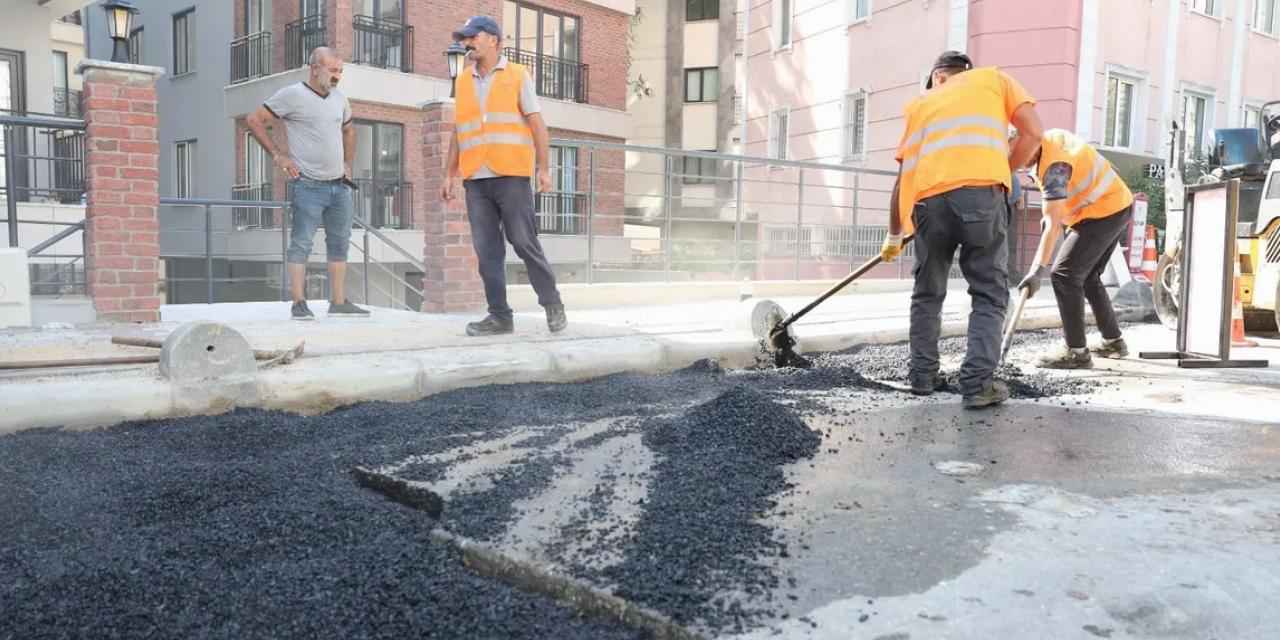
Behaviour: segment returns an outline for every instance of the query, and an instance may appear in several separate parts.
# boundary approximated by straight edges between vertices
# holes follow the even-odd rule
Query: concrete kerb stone
[[[454,389],[491,384],[516,384],[530,382],[571,382],[620,372],[663,373],[683,368],[706,358],[735,369],[755,364],[761,346],[748,331],[662,336],[635,336],[400,352],[304,358],[288,366],[257,372],[252,392],[210,393],[150,376],[49,380],[5,384],[6,410],[0,414],[0,434],[36,428],[60,427],[79,429],[109,426],[124,421],[223,413],[239,407],[257,407],[312,415],[365,401],[409,402]],[[884,344],[907,340],[906,326],[886,330],[800,333],[800,348],[805,352],[839,351],[860,344]],[[1023,315],[1020,330],[1055,328],[1062,325],[1054,310],[1046,309],[1037,314]],[[946,337],[964,335],[967,324],[962,320],[945,322],[941,330]],[[1145,309],[1121,307],[1116,311],[1123,321],[1142,320]],[[53,401],[74,397],[74,402]]]

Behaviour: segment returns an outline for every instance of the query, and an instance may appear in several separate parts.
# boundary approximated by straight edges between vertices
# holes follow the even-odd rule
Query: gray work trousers
[[[467,211],[475,252],[490,314],[511,319],[513,312],[507,301],[506,286],[505,240],[511,244],[517,255],[525,264],[530,282],[537,295],[539,304],[543,306],[562,303],[553,272],[538,238],[531,180],[526,177],[503,176],[464,181]]]
[[[964,396],[979,393],[992,378],[998,361],[1002,329],[1009,295],[1007,269],[1008,247],[1007,233],[1009,213],[1005,191],[1002,186],[960,188],[919,201],[913,210],[915,263],[913,268],[914,284],[910,316],[910,373],[912,381],[926,381],[939,370],[938,340],[940,336],[942,307],[947,293],[948,277],[958,247],[961,271],[968,283],[972,306],[969,319],[967,353],[960,372],[959,387]]]
[[[1073,348],[1086,348],[1086,324],[1084,304],[1086,298],[1104,339],[1119,339],[1121,333],[1111,300],[1101,281],[1101,276],[1128,227],[1132,211],[1131,206],[1104,218],[1084,220],[1073,226],[1067,233],[1058,252],[1051,274],[1051,280],[1062,320],[1067,346]]]

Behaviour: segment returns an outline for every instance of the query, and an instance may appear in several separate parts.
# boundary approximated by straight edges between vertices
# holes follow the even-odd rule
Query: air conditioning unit
[[[30,291],[30,276],[26,251],[20,248],[2,248],[0,252],[0,327],[30,327],[32,322]]]

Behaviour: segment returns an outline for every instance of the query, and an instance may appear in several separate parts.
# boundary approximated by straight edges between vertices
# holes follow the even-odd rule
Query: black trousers
[[[531,181],[524,177],[503,176],[464,181],[467,210],[475,252],[490,314],[508,318],[512,317],[512,310],[507,301],[505,257],[506,242],[510,243],[526,267],[530,281],[541,305],[561,304],[561,298],[556,285],[554,274],[538,238]]]
[[[1087,298],[1103,337],[1107,339],[1119,338],[1121,334],[1112,303],[1101,281],[1101,275],[1127,229],[1132,210],[1131,206],[1104,218],[1090,219],[1078,223],[1068,231],[1056,257],[1051,274],[1051,280],[1062,320],[1067,346],[1073,348],[1087,347],[1084,303]]]
[[[919,201],[912,212],[916,228],[914,278],[910,320],[910,374],[913,380],[924,380],[939,369],[938,343],[941,327],[941,312],[947,292],[948,277],[958,248],[960,269],[969,285],[968,292],[972,299],[966,356],[960,372],[960,391],[966,395],[976,394],[991,380],[998,362],[1002,329],[1009,295],[1007,270],[1009,210],[1005,190],[998,186],[960,188]]]

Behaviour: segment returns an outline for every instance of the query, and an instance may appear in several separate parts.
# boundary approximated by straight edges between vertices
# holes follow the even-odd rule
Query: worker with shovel
[[[1085,299],[1092,309],[1104,340],[1091,350],[1102,357],[1123,358],[1128,354],[1109,295],[1101,282],[1101,274],[1128,228],[1134,198],[1130,190],[1111,165],[1096,149],[1074,134],[1060,129],[1052,129],[1044,133],[1041,150],[1034,157],[1035,175],[1043,194],[1043,230],[1033,269],[1018,285],[1029,298],[1038,291],[1045,276],[1050,276],[1062,320],[1066,343],[1064,347],[1041,358],[1038,363],[1042,368],[1065,369],[1092,368],[1092,357],[1086,343]],[[1055,245],[1064,227],[1068,230],[1054,259]]]
[[[896,155],[901,169],[890,200],[889,233],[882,247],[881,258],[889,263],[901,254],[904,234],[914,233],[916,257],[910,319],[910,380],[913,393],[926,396],[946,386],[939,370],[938,342],[941,328],[941,311],[947,291],[949,273],[957,250],[972,301],[968,330],[968,347],[959,382],[965,408],[980,408],[998,404],[1009,398],[1008,386],[994,380],[1008,295],[1007,256],[1008,194],[1011,188],[1011,171],[1027,165],[1039,147],[1042,128],[1033,99],[1015,79],[993,67],[975,69],[968,55],[948,50],[935,61],[926,88],[930,90],[907,105],[905,112],[906,127]],[[1019,133],[1010,144],[1006,133],[1011,123]]]

